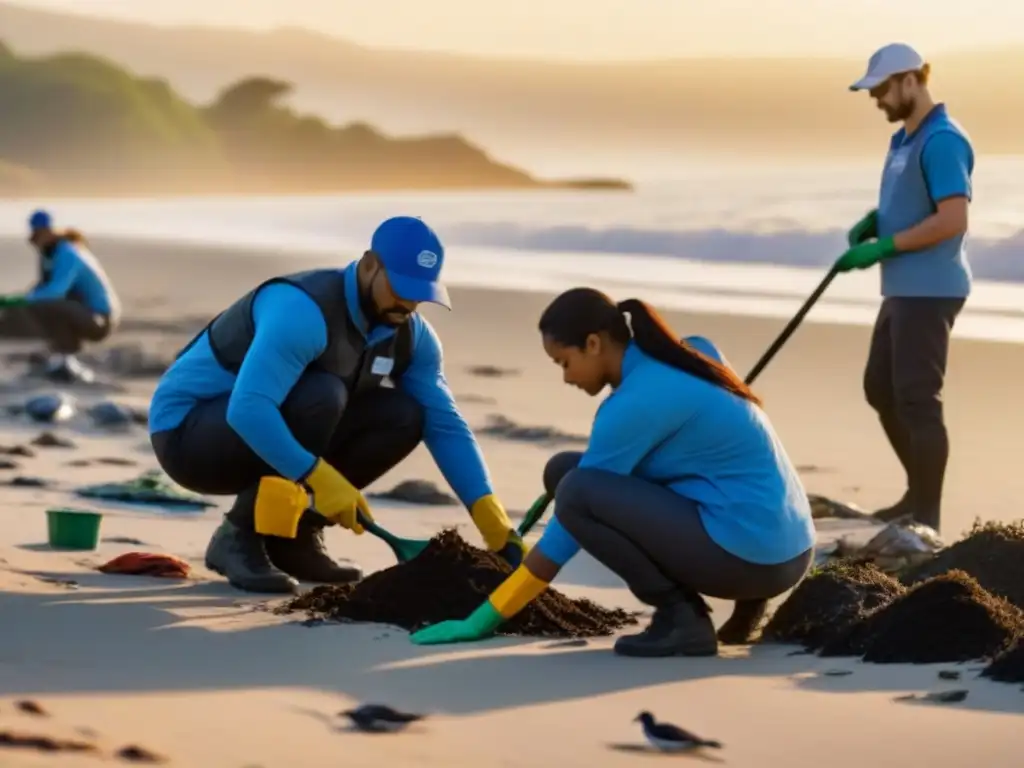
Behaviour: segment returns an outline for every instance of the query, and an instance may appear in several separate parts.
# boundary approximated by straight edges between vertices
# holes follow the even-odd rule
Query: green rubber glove
[[[877,219],[878,213],[877,209],[872,209],[849,230],[847,236],[848,245],[852,247],[863,243],[878,236],[877,225]]]
[[[835,265],[838,272],[846,272],[856,269],[865,269],[897,253],[893,240],[891,237],[880,240],[874,240],[856,245],[848,249],[838,260]]]
[[[24,296],[13,295],[11,296],[0,296],[0,308],[14,307],[26,305],[28,302]]]
[[[504,620],[489,600],[485,600],[469,617],[463,620],[449,620],[421,629],[410,636],[411,641],[418,645],[428,645],[475,641],[489,637]]]

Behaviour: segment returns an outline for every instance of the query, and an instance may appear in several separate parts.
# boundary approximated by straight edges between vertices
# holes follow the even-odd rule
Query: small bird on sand
[[[410,724],[423,719],[423,715],[401,712],[385,705],[375,704],[365,704],[355,709],[345,710],[339,714],[347,717],[359,730],[376,733],[385,732],[395,732],[403,729]]]
[[[704,739],[675,725],[668,723],[658,723],[650,712],[644,710],[633,720],[641,722],[644,734],[650,743],[659,750],[676,752],[708,748],[722,749],[722,744],[717,741]]]

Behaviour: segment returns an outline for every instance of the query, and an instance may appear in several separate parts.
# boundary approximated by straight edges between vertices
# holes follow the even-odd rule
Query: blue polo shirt
[[[973,147],[965,130],[949,116],[943,104],[935,106],[911,135],[903,127],[892,136],[882,177],[878,210],[878,234],[880,238],[894,235],[918,224],[936,211],[937,204],[948,197],[962,196],[972,200]],[[971,291],[972,277],[966,250],[966,234],[960,234],[922,250],[903,253],[881,262],[881,293],[887,297],[925,297],[966,298]]]

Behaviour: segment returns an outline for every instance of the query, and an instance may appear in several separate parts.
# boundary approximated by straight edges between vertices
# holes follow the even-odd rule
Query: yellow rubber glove
[[[310,500],[307,491],[300,485],[281,477],[273,476],[266,476],[261,478],[257,491],[254,510],[254,526],[257,533],[263,535],[271,535],[291,539],[296,537],[300,518],[310,506]]]
[[[488,549],[496,552],[502,550],[508,542],[510,533],[515,533],[513,526],[504,508],[495,495],[489,494],[475,501],[470,510],[470,514]]]
[[[318,459],[313,469],[304,481],[313,491],[313,503],[315,510],[329,520],[337,523],[359,535],[365,532],[358,520],[357,512],[361,513],[369,522],[373,520],[368,503],[360,492],[341,474],[322,459]]]

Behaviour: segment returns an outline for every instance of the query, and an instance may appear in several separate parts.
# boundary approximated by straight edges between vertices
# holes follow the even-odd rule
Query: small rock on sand
[[[58,423],[71,419],[77,411],[75,399],[63,393],[39,395],[29,399],[24,405],[25,413],[35,422]]]
[[[497,378],[520,375],[519,369],[502,367],[493,365],[478,365],[467,367],[466,371],[471,375],[490,378]]]
[[[128,745],[117,751],[115,756],[119,759],[127,762],[146,763],[161,763],[166,762],[166,758],[144,747],[136,745]]]
[[[30,714],[36,716],[48,716],[49,714],[41,705],[34,701],[30,700],[21,700],[15,703],[15,705],[18,710],[26,714]]]
[[[36,452],[27,446],[19,445],[20,446],[0,447],[0,453],[12,456],[18,456],[28,458],[36,457]]]
[[[73,448],[77,447],[75,443],[69,439],[60,436],[48,431],[39,434],[36,438],[31,441],[31,444],[40,447],[48,447]]]
[[[572,443],[586,443],[588,439],[585,435],[568,433],[554,427],[536,427],[519,425],[502,415],[490,415],[490,424],[476,431],[479,433],[511,440],[547,444]]]
[[[17,476],[3,484],[14,487],[35,488],[47,488],[52,486],[51,481],[42,478],[23,476]]]
[[[436,505],[441,506],[458,504],[458,500],[453,496],[440,490],[434,483],[424,480],[410,480],[401,482],[389,491],[369,494],[373,498],[384,499],[424,505]]]
[[[96,426],[107,428],[126,428],[136,423],[134,411],[130,408],[111,401],[103,401],[94,405],[88,410],[88,414]]]

